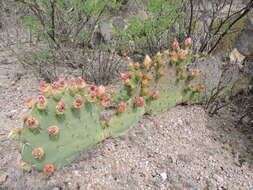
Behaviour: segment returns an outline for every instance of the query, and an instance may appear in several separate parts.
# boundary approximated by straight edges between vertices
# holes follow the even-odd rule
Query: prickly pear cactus
[[[23,128],[14,130],[9,135],[10,139],[21,141],[21,151],[22,159],[19,166],[24,169],[33,169],[41,170],[47,175],[51,175],[54,170],[72,162],[78,155],[89,147],[109,137],[121,135],[122,133],[135,126],[143,115],[147,112],[152,113],[158,113],[166,110],[185,100],[187,101],[199,97],[201,93],[205,90],[205,86],[192,83],[193,79],[199,75],[200,71],[196,70],[189,71],[186,66],[190,59],[190,51],[191,39],[185,41],[185,49],[181,49],[176,39],[173,43],[173,51],[158,52],[152,61],[147,55],[142,63],[129,63],[129,73],[120,75],[123,81],[123,87],[119,92],[107,93],[104,86],[87,85],[83,79],[79,78],[69,80],[67,83],[62,79],[52,84],[48,84],[43,81],[40,85],[41,94],[37,99],[29,98],[26,100],[26,104],[31,110],[28,114],[23,117]],[[111,100],[115,106],[113,113],[107,120],[101,120],[101,114],[104,109],[110,105]]]

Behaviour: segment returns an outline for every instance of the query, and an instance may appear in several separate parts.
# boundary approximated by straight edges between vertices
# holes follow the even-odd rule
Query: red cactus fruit
[[[185,47],[190,47],[192,44],[192,39],[191,38],[187,38],[184,43]]]
[[[36,103],[36,99],[35,101],[32,97],[27,97],[25,100],[25,104],[29,109],[33,108]]]
[[[42,81],[39,83],[40,91],[43,92],[47,91],[50,86],[49,84],[44,81]]]
[[[35,149],[32,151],[32,156],[37,159],[42,159],[44,156],[44,152],[43,148],[40,147]]]
[[[136,97],[135,101],[135,105],[138,107],[141,107],[145,105],[145,99],[142,97]]]
[[[86,87],[86,82],[80,77],[79,77],[75,79],[75,82],[78,89],[82,89]]]
[[[60,130],[58,126],[50,126],[48,129],[48,134],[51,136],[55,136],[59,135]]]
[[[176,51],[180,50],[180,46],[178,41],[175,37],[172,44],[173,49]]]
[[[99,86],[96,90],[96,94],[97,98],[101,99],[105,94],[106,89],[105,88],[102,84],[101,86]]]
[[[59,116],[60,115],[64,114],[65,110],[66,112],[67,106],[64,101],[59,101],[56,107],[56,112]]]
[[[82,106],[83,108],[84,102],[82,98],[76,98],[73,103],[73,107],[76,109],[80,109]]]
[[[189,84],[188,87],[190,90],[195,90],[195,85],[193,84]]]
[[[199,86],[198,91],[200,92],[204,92],[205,88],[205,84],[204,86],[203,84]]]
[[[148,73],[144,75],[144,78],[148,80],[152,80],[153,79],[153,75],[150,73]]]
[[[146,55],[144,59],[143,65],[145,69],[149,69],[151,65],[152,61],[150,57],[147,55]]]
[[[187,52],[185,51],[181,51],[178,57],[179,62],[180,61],[184,61],[187,55]]]
[[[30,117],[26,120],[26,124],[29,129],[37,129],[39,127],[39,123],[37,119],[33,117]]]
[[[43,169],[43,173],[49,176],[53,174],[55,169],[54,170],[54,165],[52,164],[48,164],[44,166]]]
[[[64,87],[65,86],[65,82],[64,79],[59,79],[57,83],[58,83],[59,87]]]
[[[191,76],[194,78],[200,75],[200,70],[194,70],[191,72]]]
[[[160,92],[159,91],[155,91],[154,93],[153,91],[152,98],[154,100],[156,100],[160,98]]]
[[[44,110],[45,109],[47,105],[47,101],[45,97],[41,95],[39,97],[38,95],[37,102],[37,108],[41,110]]]
[[[89,88],[89,92],[95,92],[97,88],[97,86],[93,85],[92,84]]]
[[[87,97],[87,100],[90,102],[95,102],[97,97],[95,92],[94,91],[90,91]]]
[[[125,112],[126,108],[126,103],[124,102],[120,102],[117,106],[117,113],[121,113]]]
[[[103,107],[108,107],[109,103],[109,98],[107,97],[102,97],[104,98],[100,101],[100,105]]]

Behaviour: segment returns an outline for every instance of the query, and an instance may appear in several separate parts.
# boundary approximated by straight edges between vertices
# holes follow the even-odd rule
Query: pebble
[[[167,178],[167,174],[168,173],[164,172],[159,175],[162,177],[162,178],[164,182]]]
[[[4,174],[0,176],[0,184],[3,184],[7,179],[8,175],[6,174]]]

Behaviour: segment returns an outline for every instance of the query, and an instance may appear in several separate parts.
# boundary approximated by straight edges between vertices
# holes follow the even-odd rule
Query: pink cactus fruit
[[[26,120],[26,124],[29,129],[37,129],[39,127],[39,123],[37,119],[33,117],[30,117]]]
[[[101,86],[99,86],[96,90],[96,94],[97,98],[101,99],[105,94],[106,89],[105,88],[102,84]]]
[[[43,95],[39,95],[41,96],[38,96],[37,101],[37,108],[41,110],[42,110],[46,109],[47,105],[47,101],[45,97]]]
[[[130,62],[128,65],[128,68],[131,70],[135,69],[135,67],[134,63]]]
[[[178,41],[175,37],[173,40],[172,46],[175,51],[179,51],[180,50],[180,46]]]
[[[184,61],[186,59],[187,53],[186,51],[181,51],[178,57],[179,62],[180,61]]]
[[[194,70],[191,72],[191,76],[194,78],[200,75],[200,70]]]
[[[150,73],[148,73],[144,75],[144,78],[148,80],[152,80],[153,79],[153,75]]]
[[[154,93],[153,91],[152,98],[154,100],[156,100],[160,98],[160,96],[161,96],[159,91],[155,91]]]
[[[205,90],[205,84],[204,86],[203,84],[199,86],[198,91],[200,92],[204,92]]]
[[[90,102],[95,102],[97,98],[96,99],[97,95],[96,97],[96,92],[92,91],[90,91],[87,97],[87,100]]]
[[[126,111],[126,103],[124,102],[120,102],[117,106],[117,113],[122,113]]]
[[[91,85],[89,88],[89,92],[95,92],[97,90],[97,86],[95,85]]]
[[[41,81],[39,84],[40,90],[42,93],[48,91],[50,87],[50,84],[46,83],[45,81]]]
[[[84,89],[86,86],[86,82],[80,77],[79,77],[75,79],[75,82],[78,89]]]
[[[192,39],[191,38],[187,38],[184,43],[185,47],[190,47],[192,44]]]
[[[151,94],[151,92],[149,88],[143,88],[142,91],[143,96],[146,96]]]
[[[193,90],[195,90],[195,85],[193,84],[189,84],[188,87],[188,89]]]
[[[66,112],[67,106],[64,101],[59,101],[56,107],[56,112],[59,116],[60,115],[64,114],[65,110]]]
[[[123,80],[125,85],[128,85],[130,83],[130,79],[128,75],[123,73],[121,73],[121,77]]]
[[[167,50],[166,49],[163,53],[163,55],[170,55],[170,52]]]
[[[103,97],[101,101],[100,100],[100,105],[103,107],[108,107],[109,103],[109,98],[107,97]]]
[[[145,105],[145,99],[142,97],[136,97],[135,101],[135,105],[138,107],[141,107]]]
[[[44,166],[43,169],[43,173],[49,176],[53,174],[55,169],[53,164],[48,164]]]
[[[65,82],[64,79],[60,78],[57,83],[58,83],[59,87],[64,87],[65,86]]]
[[[80,98],[76,98],[73,103],[73,107],[76,109],[79,109],[83,107],[84,106],[84,102],[82,98],[78,97]]]
[[[51,136],[58,136],[60,132],[60,130],[58,126],[50,126],[48,129],[48,134]]]
[[[156,53],[157,58],[158,57],[162,56],[161,52],[160,51]]]
[[[36,99],[35,101],[32,97],[28,97],[25,99],[25,103],[26,107],[30,108],[29,109],[33,108],[36,103]]]
[[[42,159],[43,158],[45,154],[43,148],[40,147],[38,148],[33,149],[32,154],[32,156],[36,159]]]

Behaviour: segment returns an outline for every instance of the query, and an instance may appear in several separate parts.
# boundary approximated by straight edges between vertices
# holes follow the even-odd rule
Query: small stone
[[[12,81],[11,84],[13,86],[17,83],[14,81]]]
[[[164,182],[167,178],[167,174],[168,173],[164,172],[159,175],[162,177],[162,178]]]
[[[0,176],[0,184],[3,184],[7,179],[8,175],[6,174],[4,174]]]

